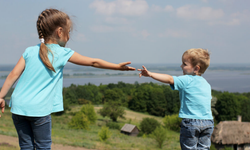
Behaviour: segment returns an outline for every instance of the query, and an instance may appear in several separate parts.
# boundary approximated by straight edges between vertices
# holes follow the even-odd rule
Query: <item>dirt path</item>
[[[0,144],[3,143],[7,143],[12,146],[19,147],[18,140],[18,138],[17,137],[13,137],[4,135],[0,135]],[[54,150],[94,150],[92,149],[87,149],[82,147],[78,147],[68,146],[60,144],[56,144],[52,143],[51,149]]]

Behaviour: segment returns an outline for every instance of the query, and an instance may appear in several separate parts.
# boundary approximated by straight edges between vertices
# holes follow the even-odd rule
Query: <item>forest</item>
[[[144,83],[140,84],[136,82],[132,84],[122,82],[118,82],[117,84],[112,83],[105,85],[101,84],[98,86],[92,84],[78,85],[71,84],[71,86],[63,88],[64,106],[66,111],[69,106],[73,104],[78,104],[80,105],[90,103],[94,105],[103,105],[111,102],[115,102],[117,106],[121,106],[137,112],[147,113],[151,115],[165,117],[163,116],[178,114],[180,105],[179,96],[179,92],[171,89],[169,85],[158,84],[150,82],[151,83]],[[224,92],[212,90],[212,96],[213,96],[211,104],[213,114],[215,122],[219,123],[217,122],[228,120],[236,120],[238,115],[242,115],[242,121],[250,121],[250,92],[246,93],[234,93]]]
[[[100,84],[99,86],[90,83],[83,85],[76,85],[72,84],[68,87],[64,87],[63,90],[64,112],[68,110],[70,105],[81,105],[85,104],[102,105],[114,102],[116,106],[121,106],[134,111],[139,112],[146,113],[151,115],[163,117],[167,115],[171,115],[178,114],[180,105],[179,96],[179,92],[171,89],[169,85],[163,84],[151,83],[144,83],[140,84],[137,82],[133,83],[135,84],[125,83],[121,81],[116,84],[112,83],[105,85]],[[215,122],[219,123],[217,122],[228,120],[236,120],[238,115],[242,115],[242,121],[250,121],[250,92],[246,93],[236,93],[224,92],[212,90],[212,96],[213,96],[211,104],[213,114]],[[10,97],[13,89],[8,93],[7,97]],[[58,113],[62,114],[63,112]]]

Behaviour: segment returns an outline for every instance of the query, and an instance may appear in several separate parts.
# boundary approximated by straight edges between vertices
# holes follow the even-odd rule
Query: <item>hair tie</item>
[[[44,38],[41,38],[40,41],[42,43],[44,43]]]

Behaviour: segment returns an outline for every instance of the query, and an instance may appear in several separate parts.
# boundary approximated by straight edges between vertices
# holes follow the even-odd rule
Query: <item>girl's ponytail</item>
[[[54,58],[52,51],[48,48],[45,44],[47,40],[51,39],[54,31],[53,22],[52,18],[50,16],[60,11],[53,9],[45,9],[39,16],[37,22],[37,29],[39,37],[40,40],[41,38],[41,43],[39,53],[40,58],[45,66],[49,69],[55,72],[56,72],[53,66],[48,57],[48,53],[50,52]]]
[[[50,61],[48,57],[48,49],[46,45],[42,42],[41,43],[39,53],[40,58],[45,66],[49,69],[55,72],[56,72]],[[52,55],[53,55],[53,54],[51,51]]]

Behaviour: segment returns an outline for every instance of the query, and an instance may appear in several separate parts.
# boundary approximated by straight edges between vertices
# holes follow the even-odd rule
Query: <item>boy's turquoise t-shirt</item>
[[[211,98],[212,100],[211,91],[211,87],[209,83],[201,76],[185,75],[181,76],[178,77],[174,76],[173,75],[174,80],[174,84],[170,85],[173,90],[177,90],[179,91],[180,101],[180,107],[179,116],[180,118],[201,119],[213,119],[212,113],[211,110]]]
[[[73,55],[74,51],[69,48],[61,47],[57,44],[53,44],[45,45],[53,52],[53,56],[49,52],[48,56],[56,72],[56,73],[48,69],[43,63],[40,58],[39,54],[40,44],[39,45],[28,47],[22,55],[25,60],[25,68],[19,80],[11,97],[10,104],[12,114],[13,113],[19,115],[37,117],[45,116],[51,114],[52,112],[56,112],[63,111],[63,99],[62,95],[63,83],[63,69],[67,62],[69,58]]]

